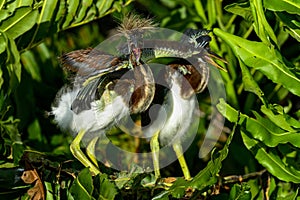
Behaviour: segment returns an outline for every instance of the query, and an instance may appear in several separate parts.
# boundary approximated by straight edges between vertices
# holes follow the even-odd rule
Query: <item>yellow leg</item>
[[[96,137],[92,139],[87,146],[86,151],[87,155],[89,158],[97,168],[99,167],[98,164],[96,157],[94,156],[95,152],[95,147],[98,140],[98,137]]]
[[[181,144],[179,143],[181,142],[176,142],[173,144],[173,148],[175,152],[181,167],[185,178],[187,180],[191,180],[191,178],[189,170],[184,157]]]
[[[159,161],[159,140],[158,142],[159,131],[155,133],[151,139],[150,143],[151,153],[152,151],[153,162],[155,177],[156,179],[160,178],[160,174]]]
[[[89,167],[91,172],[96,175],[100,173],[99,169],[91,162],[90,161],[81,150],[80,147],[80,143],[82,139],[85,134],[85,131],[81,130],[78,134],[74,139],[70,146],[70,149],[74,157],[80,161],[85,167]]]

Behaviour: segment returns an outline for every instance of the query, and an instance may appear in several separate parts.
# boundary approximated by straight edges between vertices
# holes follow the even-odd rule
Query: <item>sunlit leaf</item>
[[[271,46],[267,46],[267,45],[261,42],[256,42],[247,40],[237,36],[227,33],[219,29],[214,29],[214,33],[219,37],[223,39],[231,48],[235,52],[236,57],[240,58],[248,67],[254,68],[260,71],[270,79],[274,82],[281,84],[287,89],[296,95],[300,96],[300,80],[285,64],[282,57],[278,51]]]
[[[270,106],[270,108],[265,107],[267,106],[262,106],[261,109],[262,112],[274,123],[279,127],[287,131],[289,131],[293,132],[298,129],[299,131],[300,127],[300,122],[285,113],[284,112],[283,108],[279,105],[273,105],[275,106]]]
[[[98,189],[99,194],[96,194],[100,196],[99,197],[98,199],[114,199],[115,197],[118,193],[118,191],[115,184],[109,180],[107,175],[105,174],[100,174],[95,177],[96,181],[96,185],[99,187],[95,189]]]
[[[266,118],[261,117],[257,112],[253,112],[256,117],[256,119],[250,117],[244,114],[240,113],[236,110],[227,104],[225,102],[222,98],[217,106],[218,110],[230,121],[234,123],[238,122],[241,126],[251,134],[254,138],[263,142],[268,146],[274,147],[280,144],[290,143],[296,147],[300,148],[300,137],[299,133],[295,130],[291,131],[285,131]]]
[[[296,183],[300,183],[300,171],[295,170],[295,167],[286,165],[281,159],[274,148],[268,148],[268,146],[275,147],[280,143],[286,144],[285,143],[289,142],[299,148],[300,144],[300,137],[299,133],[293,133],[287,132],[277,133],[273,132],[274,125],[269,121],[261,117],[256,113],[257,120],[249,117],[243,114],[240,114],[222,100],[218,106],[219,111],[231,122],[238,122],[242,127],[241,131],[244,142],[246,146],[253,154],[260,164],[267,168],[270,173],[282,180],[287,181],[291,181]],[[280,128],[275,128],[278,130]]]
[[[92,177],[90,172],[88,168],[85,168],[79,173],[77,178],[74,181],[74,182],[71,187],[71,193],[75,200],[76,199],[94,199],[92,196],[93,189],[94,189]]]
[[[249,137],[248,133],[241,131],[244,143],[246,146],[252,153],[261,165],[265,167],[270,173],[281,180],[289,182],[300,183],[300,171],[295,170],[295,167],[286,165],[282,160],[277,153],[275,149],[268,149],[264,144],[264,143],[258,141],[250,137]]]
[[[223,8],[227,11],[240,16],[244,18],[245,20],[253,22],[253,18],[249,2],[244,2],[242,3],[234,3],[226,6]]]
[[[258,96],[261,100],[263,103],[267,103],[265,101],[264,94],[257,83],[255,81],[249,70],[244,64],[243,62],[240,62],[240,66],[242,73],[242,78],[244,86],[246,91],[252,92]]]
[[[194,0],[195,8],[198,14],[201,18],[203,20],[204,24],[207,24],[207,19],[205,13],[205,11],[202,4],[200,0]]]
[[[294,14],[298,14],[299,16],[300,10],[300,2],[297,0],[264,0],[264,6],[268,9],[274,11],[285,11]]]
[[[2,31],[7,33],[13,39],[14,39],[21,35],[32,28],[36,22],[36,19],[38,15],[38,11],[37,9],[33,9],[30,7],[19,7],[21,8],[16,9],[15,13],[7,19],[3,20],[3,21],[1,25],[1,29]]]
[[[233,186],[230,191],[229,198],[227,199],[232,200],[249,200],[251,199],[251,195],[250,186],[245,183],[240,184],[242,185],[238,184],[233,185]]]
[[[77,16],[76,17],[77,9],[79,9],[79,5],[80,1],[78,0],[70,0],[68,1],[67,2],[67,10],[66,19],[63,25],[63,28],[65,28],[69,26],[70,26],[71,23]]]
[[[81,4],[82,8],[80,10],[78,14],[78,16],[76,20],[77,22],[81,22],[87,15],[87,10],[91,8],[93,1],[94,0],[85,0],[87,1],[82,1]]]
[[[266,19],[264,10],[263,9],[262,0],[250,0],[250,6],[251,8],[254,21],[254,29],[257,34],[260,38],[265,44],[270,45],[271,43],[270,39],[277,44],[277,39],[273,31],[273,30],[269,24]]]

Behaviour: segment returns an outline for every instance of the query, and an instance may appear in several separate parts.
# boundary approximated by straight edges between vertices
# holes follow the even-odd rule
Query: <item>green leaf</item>
[[[244,64],[241,60],[239,60],[240,66],[242,73],[242,78],[245,89],[247,91],[251,92],[255,94],[260,98],[263,103],[266,103],[266,101],[264,97],[264,93],[263,92],[253,78],[249,70]]]
[[[276,45],[277,43],[277,39],[273,31],[273,30],[267,21],[265,17],[265,13],[263,9],[262,0],[250,0],[250,6],[251,8],[254,21],[254,29],[256,33],[265,44],[269,45],[271,44],[270,40],[271,38]]]
[[[87,168],[85,168],[79,173],[77,178],[74,181],[71,187],[70,191],[74,199],[94,199],[92,196],[93,189],[94,189],[92,177],[89,169]]]
[[[104,14],[112,5],[114,1],[112,0],[106,0],[108,1],[101,0],[103,1],[98,1],[96,5],[96,6],[99,10],[100,13]]]
[[[78,0],[68,0],[67,3],[67,11],[66,20],[64,22],[63,27],[64,29],[71,25],[71,23],[74,19],[75,21],[77,9],[80,7],[78,6],[80,1]]]
[[[13,15],[12,15],[8,18],[2,21],[1,28],[0,26],[1,31],[5,32],[13,39],[15,39],[32,28],[36,22],[36,19],[38,15],[38,11],[37,9],[33,9],[30,7],[21,7],[16,9]]]
[[[300,29],[299,22],[294,20],[298,18],[296,16],[285,12],[276,12],[276,14],[279,18],[284,24],[284,30],[287,32],[299,42],[300,42]]]
[[[218,110],[231,122],[236,123],[236,122],[244,128],[254,138],[261,141],[266,145],[270,147],[275,147],[279,144],[283,144],[290,143],[296,147],[300,148],[300,136],[298,132],[294,130],[295,131],[283,131],[280,127],[276,126],[273,122],[266,118],[261,117],[257,112],[254,112],[256,119],[250,117],[244,114],[240,113],[230,106],[222,98],[217,106]]]
[[[226,6],[223,8],[227,11],[240,16],[244,18],[245,20],[250,21],[252,22],[253,20],[252,12],[250,6],[249,2],[247,1],[248,2],[238,3],[234,3]]]
[[[94,185],[97,185],[99,189],[98,199],[102,200],[109,199],[115,199],[115,197],[118,193],[118,191],[115,184],[109,180],[107,175],[105,174],[98,174],[95,178],[95,180],[98,182]]]
[[[264,6],[268,9],[274,11],[285,11],[292,14],[300,14],[300,4],[299,0],[264,0]]]
[[[207,19],[205,14],[205,10],[204,10],[202,5],[201,0],[194,0],[195,10],[196,8],[197,13],[201,18],[202,19],[204,24],[207,24]]]
[[[233,186],[230,191],[229,198],[227,199],[232,200],[251,200],[251,193],[250,189],[251,189],[249,185],[247,183],[243,183],[240,185],[241,184],[237,184],[233,185]]]
[[[216,23],[217,19],[216,8],[216,4],[217,2],[213,0],[208,0],[207,3],[208,17],[209,27],[213,27],[211,26]]]
[[[55,15],[55,11],[57,7],[59,1],[57,0],[44,0],[42,8],[37,23],[40,24],[44,22],[51,22],[53,19]]]
[[[9,76],[9,84],[8,93],[9,93],[14,90],[17,85],[20,81],[21,77],[21,72],[20,55],[16,45],[15,41],[11,38],[5,33],[0,31],[0,38],[2,38],[4,42],[2,43],[6,44],[6,50],[7,58],[5,63]]]
[[[238,124],[242,126],[241,131],[244,143],[246,146],[252,153],[261,165],[267,168],[270,173],[282,180],[287,181],[291,181],[296,183],[300,183],[300,171],[297,171],[294,166],[290,166],[284,163],[282,159],[277,155],[277,151],[273,148],[268,148],[268,146],[276,147],[280,143],[285,143],[289,142],[299,148],[300,142],[300,137],[299,133],[285,133],[279,134],[272,132],[274,127],[272,123],[266,119],[261,117],[256,113],[257,120],[249,117],[243,114],[240,114],[222,100],[221,100],[217,107],[220,112],[228,119],[232,122],[237,122],[238,119]],[[276,127],[277,131],[280,128]]]
[[[267,108],[264,104],[261,108],[261,111],[275,124],[282,129],[286,130],[287,131],[294,132],[295,130],[294,128],[300,129],[300,122],[290,116],[285,113],[284,114],[284,109],[279,105],[269,106],[269,108]]]
[[[300,96],[300,80],[284,63],[283,59],[278,51],[271,46],[267,46],[267,45],[261,42],[256,42],[250,41],[223,31],[217,28],[213,30],[217,36],[223,39],[231,48],[234,52],[235,56],[242,60],[247,66],[254,68],[260,71],[275,83],[281,84],[287,89],[291,92],[299,96]]]
[[[86,16],[88,12],[86,11],[92,6],[93,0],[87,0],[85,1],[81,1],[81,9],[79,10],[78,17],[77,16],[76,22],[81,22]]]
[[[273,148],[270,149],[263,143],[254,139],[249,136],[249,133],[245,133],[244,131],[241,131],[243,140],[245,145],[252,153],[261,165],[265,167],[269,172],[279,179],[285,181],[289,182],[300,183],[300,171],[298,171],[292,166],[290,166],[284,163],[277,153],[277,151]]]

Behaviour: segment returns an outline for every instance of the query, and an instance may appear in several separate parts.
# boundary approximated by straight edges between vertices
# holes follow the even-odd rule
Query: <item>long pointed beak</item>
[[[220,57],[213,54],[210,54],[210,53],[206,56],[205,56],[208,62],[209,63],[215,67],[225,72],[227,72],[227,70],[215,62],[212,58],[216,58],[214,59],[219,60],[227,64],[227,61]]]

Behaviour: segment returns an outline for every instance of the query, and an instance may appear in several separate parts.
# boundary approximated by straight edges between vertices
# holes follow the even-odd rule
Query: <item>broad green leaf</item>
[[[85,168],[79,173],[77,178],[74,181],[71,187],[71,193],[75,200],[76,199],[95,199],[92,197],[92,193],[94,189],[92,177],[88,168]]]
[[[109,180],[107,175],[105,174],[98,174],[95,178],[94,187],[95,185],[95,190],[97,190],[97,195],[99,200],[114,199],[115,199],[115,197],[118,193],[118,191],[115,184]]]
[[[282,12],[283,11],[294,14],[300,14],[300,1],[298,0],[264,0],[264,6],[268,9],[274,11],[278,11]]]
[[[55,15],[55,11],[58,5],[57,5],[59,1],[57,0],[44,0],[42,8],[37,23],[40,24],[44,22],[49,22],[53,20]]]
[[[276,126],[273,122],[266,118],[261,117],[257,112],[254,112],[256,119],[250,117],[244,114],[239,113],[239,112],[230,106],[222,98],[217,106],[218,110],[231,122],[236,123],[236,122],[252,135],[252,137],[262,142],[266,145],[270,147],[275,147],[280,144],[290,143],[296,147],[300,148],[300,134],[295,131],[291,132],[282,130],[280,127]]]
[[[263,105],[261,108],[261,111],[275,124],[279,127],[287,131],[295,132],[294,131],[296,130],[293,128],[300,128],[300,122],[285,113],[284,112],[283,108],[279,105],[270,106],[270,108],[267,108],[267,107]]]
[[[250,21],[252,22],[253,20],[252,12],[250,6],[249,2],[247,1],[248,2],[238,3],[234,3],[226,6],[223,8],[227,11],[240,16],[244,18],[245,20]]]
[[[1,11],[3,7],[6,2],[4,0],[0,2],[0,9]]]
[[[99,1],[96,3],[96,7],[98,8],[100,13],[104,14],[112,5],[113,4],[113,0],[110,0],[106,1]]]
[[[79,5],[80,1],[78,0],[67,0],[67,5],[66,3],[67,8],[67,12],[66,19],[64,22],[63,27],[64,29],[71,25],[71,22],[74,21],[77,16],[76,17],[77,9],[79,9]]]
[[[250,187],[247,183],[242,183],[241,185],[239,184],[234,184],[230,191],[229,198],[227,199],[232,200],[251,200],[251,196]]]
[[[0,27],[1,32],[5,32],[13,39],[15,39],[32,28],[36,22],[37,17],[38,15],[38,11],[37,9],[33,9],[30,7],[21,7],[17,9],[16,9],[13,15],[3,21]]]
[[[246,146],[252,153],[261,165],[267,168],[268,171],[278,178],[285,181],[291,181],[296,183],[300,183],[300,172],[295,169],[295,167],[286,165],[282,160],[277,154],[276,148],[269,148],[268,146],[276,147],[276,144],[289,142],[294,145],[297,144],[299,148],[300,138],[299,133],[292,134],[288,133],[283,135],[279,134],[275,134],[268,132],[267,128],[272,129],[272,124],[266,120],[262,122],[262,118],[258,121],[243,114],[240,114],[222,100],[221,100],[217,107],[220,112],[231,122],[237,122],[238,119],[238,124],[242,126],[241,131],[244,143]]]
[[[209,27],[213,27],[211,26],[216,23],[217,19],[216,8],[216,4],[217,2],[213,0],[208,0],[207,2],[208,18]]]
[[[93,0],[88,0],[84,1],[81,1],[81,9],[79,11],[77,19],[76,17],[76,22],[81,22],[87,15],[87,10],[92,6]]]
[[[265,44],[269,45],[271,44],[270,40],[271,38],[276,45],[277,43],[277,39],[273,31],[273,30],[267,21],[265,17],[265,13],[263,9],[262,0],[250,0],[250,6],[251,8],[254,21],[254,29],[256,33]]]
[[[260,98],[263,103],[266,103],[266,101],[264,97],[264,94],[258,85],[253,78],[253,77],[250,72],[248,68],[244,65],[244,63],[239,60],[240,66],[242,73],[242,78],[245,89],[247,91],[251,92],[255,94]]]
[[[276,126],[273,122],[268,119],[261,116],[256,112],[254,112],[254,114],[256,118],[256,120],[249,120],[248,128],[247,126],[246,129],[252,133],[253,133],[253,136],[263,142],[267,145],[271,147],[274,147],[280,144],[290,143],[296,147],[300,148],[300,137],[299,132],[295,131],[296,130],[288,131],[282,130],[281,127]],[[261,133],[261,134],[258,132],[256,128],[262,128]]]
[[[277,153],[276,149],[272,148],[267,148],[267,146],[263,143],[254,139],[249,136],[249,133],[245,133],[244,131],[241,131],[243,140],[245,145],[252,153],[260,164],[266,168],[269,172],[279,179],[285,181],[289,182],[300,183],[300,171],[298,171],[292,166],[290,166],[284,163]]]
[[[248,66],[256,69],[260,71],[275,83],[281,84],[287,89],[291,92],[299,96],[300,96],[300,80],[284,63],[283,59],[278,51],[271,46],[270,47],[263,43],[259,42],[250,41],[223,31],[218,28],[214,29],[214,33],[228,44],[234,52],[235,56],[239,58]]]
[[[2,10],[0,9],[1,10],[0,15],[0,25],[1,23],[1,22],[7,18],[11,15],[13,14],[8,10],[3,10],[5,9]]]
[[[27,6],[31,6],[33,4],[33,0],[15,0],[14,2],[13,0],[10,6],[17,8],[20,7]]]
[[[290,183],[278,183],[275,191],[272,192],[270,196],[270,199],[283,200],[299,200],[299,187],[295,190],[293,190],[293,185]]]

